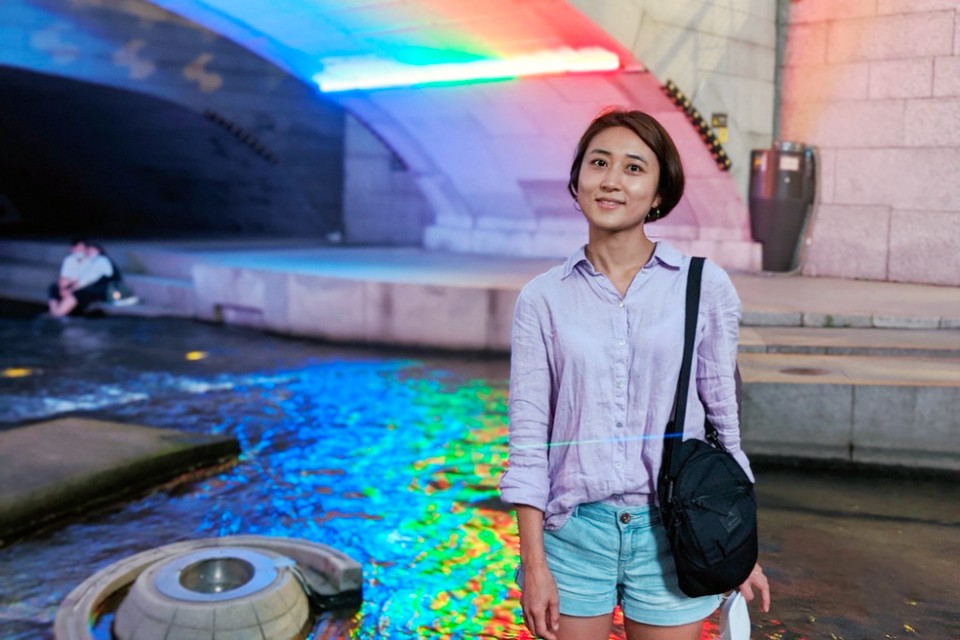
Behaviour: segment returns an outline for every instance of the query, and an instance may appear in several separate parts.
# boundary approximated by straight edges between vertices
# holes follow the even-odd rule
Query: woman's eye
[[[632,164],[627,167],[630,172],[637,173],[642,171],[642,167],[640,165],[636,164]]]
[[[592,165],[599,167],[606,167],[607,165],[606,161],[601,158],[597,158],[592,161]]]

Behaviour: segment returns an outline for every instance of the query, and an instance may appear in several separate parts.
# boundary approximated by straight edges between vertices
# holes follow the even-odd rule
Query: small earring
[[[659,207],[651,209],[648,213],[646,217],[646,222],[651,222],[655,221],[661,217],[660,214]]]

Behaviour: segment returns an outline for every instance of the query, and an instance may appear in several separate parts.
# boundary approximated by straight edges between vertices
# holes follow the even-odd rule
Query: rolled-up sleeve
[[[704,268],[702,301],[705,320],[702,338],[697,349],[697,389],[708,419],[718,432],[720,440],[729,453],[736,459],[752,481],[754,477],[748,460],[740,445],[739,415],[735,377],[741,310],[741,304],[734,285],[725,271],[708,261]]]
[[[549,498],[548,451],[549,432],[552,419],[552,392],[550,360],[550,332],[544,319],[547,314],[543,300],[529,285],[519,295],[514,317],[511,346],[511,363],[509,409],[509,467],[500,480],[501,497],[507,503],[528,505],[545,511]]]

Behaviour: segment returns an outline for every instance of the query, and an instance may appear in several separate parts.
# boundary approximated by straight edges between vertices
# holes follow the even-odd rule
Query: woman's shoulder
[[[728,285],[732,286],[732,281],[727,271],[722,267],[707,257],[704,262],[703,277],[703,282],[713,285]]]
[[[703,300],[707,306],[715,305],[722,306],[733,305],[740,306],[740,301],[738,293],[728,272],[723,268],[708,258],[704,264],[701,292]]]
[[[520,293],[521,296],[530,296],[535,297],[548,295],[557,289],[564,277],[565,271],[565,265],[558,265],[534,277],[523,286]]]
[[[731,301],[740,301],[736,289],[730,276],[726,270],[711,259],[705,258],[701,281],[701,293],[702,299],[705,303]],[[684,274],[688,270],[694,257],[686,254],[682,254],[682,267]]]

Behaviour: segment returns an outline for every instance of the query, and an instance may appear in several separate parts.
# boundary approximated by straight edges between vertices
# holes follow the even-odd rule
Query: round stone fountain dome
[[[198,550],[153,564],[138,576],[117,611],[113,630],[117,640],[168,640],[172,638],[214,637],[219,632],[226,632],[237,640],[289,640],[300,637],[309,617],[309,602],[296,574],[294,562],[286,557],[266,550],[237,547],[219,547]]]
[[[299,539],[254,535],[240,535],[185,541],[151,549],[114,562],[81,582],[60,604],[54,626],[55,640],[95,640],[91,629],[101,617],[113,614],[113,637],[122,640],[175,640],[226,637],[237,640],[288,640],[307,636],[316,611],[359,607],[362,600],[362,567],[346,554],[323,544]]]

